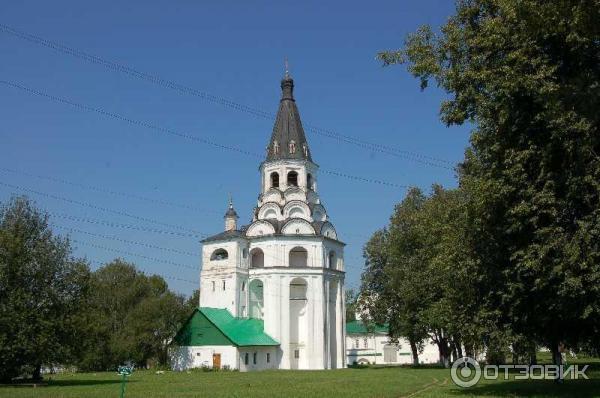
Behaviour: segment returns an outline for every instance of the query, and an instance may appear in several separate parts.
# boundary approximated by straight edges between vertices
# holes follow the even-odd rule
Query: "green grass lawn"
[[[268,371],[248,373],[230,372],[167,372],[160,374],[150,371],[137,371],[130,377],[125,396],[129,398],[174,397],[287,397],[395,397],[472,397],[476,396],[495,397],[552,397],[556,396],[577,397],[600,397],[600,367],[588,372],[589,380],[568,380],[561,386],[549,380],[533,381],[482,381],[477,386],[467,389],[458,388],[451,382],[449,370],[437,368],[388,368],[347,369],[328,371]],[[0,397],[21,398],[38,397],[59,398],[96,398],[119,397],[120,381],[117,373],[81,373],[54,375],[46,387],[0,387]]]

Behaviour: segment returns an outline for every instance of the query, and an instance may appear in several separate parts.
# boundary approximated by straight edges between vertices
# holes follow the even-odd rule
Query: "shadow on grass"
[[[505,381],[486,384],[481,384],[468,388],[464,388],[453,390],[447,393],[459,396],[463,395],[468,396],[521,397],[570,397],[587,398],[600,396],[600,380],[596,379],[581,379],[577,380],[567,380],[562,384],[558,384],[551,380],[519,380]]]
[[[439,370],[446,369],[442,365],[434,364],[409,365],[405,364],[399,365],[388,365],[383,364],[379,365],[348,365],[348,369],[369,369],[373,370],[380,369],[424,369],[422,370],[429,369],[441,369]]]
[[[102,385],[115,384],[119,384],[122,382],[119,379],[111,380],[77,379],[72,380],[48,380],[48,387],[63,387],[86,386]],[[128,384],[135,382],[134,380],[128,380],[127,383]]]

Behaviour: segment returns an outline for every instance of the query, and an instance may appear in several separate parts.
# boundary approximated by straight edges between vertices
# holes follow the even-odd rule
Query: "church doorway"
[[[221,367],[221,354],[215,354],[217,353],[213,354],[213,369],[220,369]]]
[[[397,346],[392,344],[387,344],[383,346],[384,356],[384,362],[389,363],[396,363],[397,361]]]

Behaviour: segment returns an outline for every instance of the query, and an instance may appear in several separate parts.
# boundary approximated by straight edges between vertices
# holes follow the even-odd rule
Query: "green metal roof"
[[[262,320],[249,318],[235,318],[227,309],[221,309],[205,307],[198,307],[192,315],[179,331],[174,339],[177,344],[184,346],[223,345],[250,346],[276,346],[280,344],[264,332],[264,324]]]
[[[354,321],[348,322],[346,324],[346,334],[360,334],[377,333],[381,333],[388,334],[389,330],[387,323],[383,325],[379,324],[370,325],[369,329],[363,322],[359,320]]]

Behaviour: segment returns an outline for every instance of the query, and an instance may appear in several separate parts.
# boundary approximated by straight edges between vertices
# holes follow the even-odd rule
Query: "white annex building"
[[[408,340],[404,338],[400,338],[395,342],[390,339],[387,325],[381,325],[377,324],[367,327],[360,318],[359,314],[356,315],[357,320],[346,323],[346,335],[347,361],[348,365],[359,364],[400,365],[408,365],[413,363],[412,358],[412,354]],[[423,346],[423,350],[418,354],[419,364],[439,364],[439,352],[434,342],[428,339]]]
[[[265,160],[260,165],[260,194],[249,225],[238,226],[238,217],[231,202],[225,216],[225,231],[203,240],[200,300],[200,306],[175,337],[177,348],[172,350],[173,368],[180,369],[204,366],[248,370],[272,368],[281,369],[328,369],[345,367],[346,361],[344,318],[344,243],[340,242],[318,194],[318,165],[313,162],[293,94],[294,83],[287,73],[281,84],[282,96]]]

